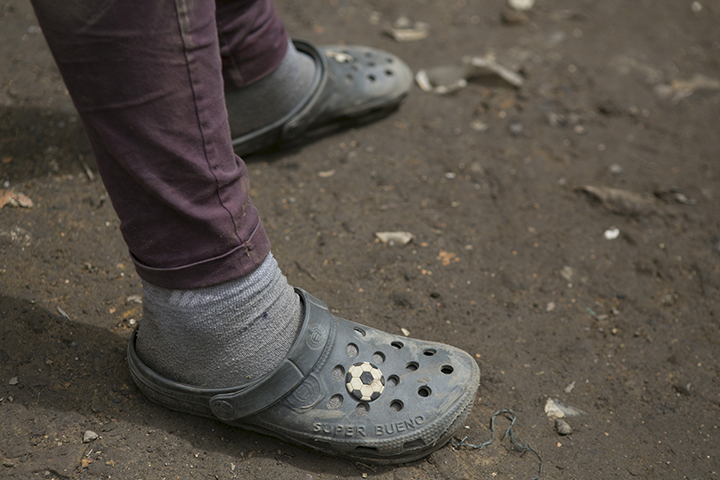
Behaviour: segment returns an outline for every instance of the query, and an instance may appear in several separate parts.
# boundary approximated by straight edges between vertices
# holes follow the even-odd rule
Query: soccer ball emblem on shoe
[[[346,386],[348,391],[355,399],[363,401],[369,401],[376,400],[383,393],[385,386],[385,379],[382,373],[378,367],[369,362],[360,362],[354,364],[350,367],[346,376]]]
[[[173,409],[217,419],[229,424],[259,432],[330,454],[373,463],[403,463],[422,458],[445,444],[467,419],[477,391],[480,376],[477,364],[468,354],[451,346],[396,336],[333,316],[321,301],[301,290],[297,290],[305,306],[304,324],[287,357],[278,368],[259,381],[233,388],[211,389],[188,386],[163,378],[143,364],[135,352],[134,335],[128,348],[128,359],[133,377],[144,394],[154,401]]]

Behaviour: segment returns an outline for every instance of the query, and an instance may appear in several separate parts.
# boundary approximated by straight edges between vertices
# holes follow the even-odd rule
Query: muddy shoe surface
[[[333,316],[321,301],[298,289],[305,308],[304,325],[287,357],[279,367],[261,380],[234,388],[210,389],[181,384],[158,375],[141,362],[135,350],[135,334],[131,339],[128,349],[128,358],[132,375],[139,387],[148,398],[171,409],[212,418],[240,427],[273,436],[329,454],[376,463],[404,463],[421,458],[444,445],[463,424],[470,412],[479,383],[480,374],[477,364],[467,353],[447,345],[396,336]]]

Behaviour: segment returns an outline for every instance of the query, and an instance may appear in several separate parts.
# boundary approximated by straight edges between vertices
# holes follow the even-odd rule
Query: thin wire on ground
[[[502,409],[493,414],[491,418],[491,439],[479,445],[470,444],[466,442],[467,436],[458,442],[456,439],[452,438],[452,443],[455,448],[466,447],[474,449],[483,449],[493,443],[495,438],[495,421],[497,416],[502,415],[511,422],[509,427],[505,432],[501,440],[508,437],[515,451],[522,453],[529,451],[533,453],[539,461],[537,475],[530,480],[538,480],[542,472],[543,461],[538,453],[528,444],[522,444],[515,434],[514,427],[517,418],[515,412],[509,409]]]

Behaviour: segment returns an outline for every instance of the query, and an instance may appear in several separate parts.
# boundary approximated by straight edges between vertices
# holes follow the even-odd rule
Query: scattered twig
[[[311,279],[316,280],[317,280],[315,276],[301,265],[298,261],[295,261],[295,263],[298,269],[303,273],[309,276]]]
[[[78,158],[85,173],[88,178],[88,180],[93,181],[95,177],[94,174],[88,165],[84,160],[84,157],[80,154]]]

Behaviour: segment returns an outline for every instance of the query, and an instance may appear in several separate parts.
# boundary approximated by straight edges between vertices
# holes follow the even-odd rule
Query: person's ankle
[[[137,351],[142,360],[159,374],[176,381],[192,385],[215,388],[236,386],[261,378],[280,364],[293,344],[302,323],[303,307],[298,296],[282,274],[271,253],[261,266],[247,276],[218,285],[190,290],[170,290],[144,283],[144,312],[137,336]]]
[[[296,107],[307,94],[311,86],[316,67],[312,58],[296,50],[291,41],[283,61],[274,72],[257,82],[242,88],[226,91],[225,97],[232,137],[236,138],[271,124],[282,118]]]

